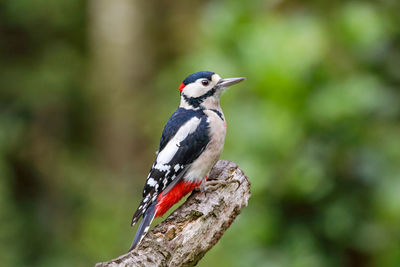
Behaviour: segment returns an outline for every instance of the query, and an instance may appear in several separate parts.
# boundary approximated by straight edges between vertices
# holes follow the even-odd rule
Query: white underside
[[[200,156],[193,162],[188,171],[184,177],[184,180],[190,182],[199,182],[203,180],[208,174],[219,158],[221,153],[223,149],[226,132],[225,122],[214,112],[209,110],[204,110],[209,119],[210,129],[210,141],[206,148]],[[222,110],[218,110],[222,113]]]

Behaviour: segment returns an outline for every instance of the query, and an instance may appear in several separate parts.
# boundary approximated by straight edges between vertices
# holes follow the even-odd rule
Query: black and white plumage
[[[206,147],[210,140],[208,131],[209,125],[207,118],[202,110],[198,110],[178,108],[173,114],[167,123],[161,137],[159,149],[157,153],[157,157],[149,173],[143,192],[143,200],[141,204],[133,217],[132,225],[136,223],[142,213],[148,206],[155,197],[174,181],[178,182],[183,175],[187,170],[189,165],[193,162]]]
[[[211,169],[218,159],[223,147],[226,131],[226,125],[223,113],[219,103],[219,98],[226,87],[244,80],[244,78],[238,78],[222,79],[219,75],[212,72],[202,71],[188,76],[179,87],[181,94],[181,102],[179,107],[172,115],[164,128],[156,158],[149,173],[144,187],[142,200],[132,219],[133,226],[143,215],[143,219],[138,229],[130,250],[134,248],[142,239],[147,232],[154,217],[162,216],[170,207],[203,182]]]

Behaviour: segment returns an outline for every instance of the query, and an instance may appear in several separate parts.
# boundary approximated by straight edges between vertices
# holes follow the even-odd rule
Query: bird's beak
[[[242,81],[246,79],[245,77],[240,77],[236,78],[230,78],[220,79],[217,84],[220,87],[227,87],[233,85]]]

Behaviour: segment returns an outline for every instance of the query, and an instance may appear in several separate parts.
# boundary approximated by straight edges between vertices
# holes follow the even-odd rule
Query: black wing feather
[[[183,125],[192,118],[196,117],[200,118],[206,115],[202,112],[203,111],[198,110],[179,108],[171,115],[165,127],[164,128],[160,141],[159,151],[161,151],[166,145],[170,140],[175,135],[182,125]]]

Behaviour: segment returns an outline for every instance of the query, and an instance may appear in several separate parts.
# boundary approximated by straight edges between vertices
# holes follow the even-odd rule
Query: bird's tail
[[[157,202],[153,202],[147,209],[144,213],[143,219],[142,220],[140,226],[139,226],[129,251],[133,250],[141,241],[148,231],[152,221],[153,221],[154,217],[155,217],[156,205]]]

